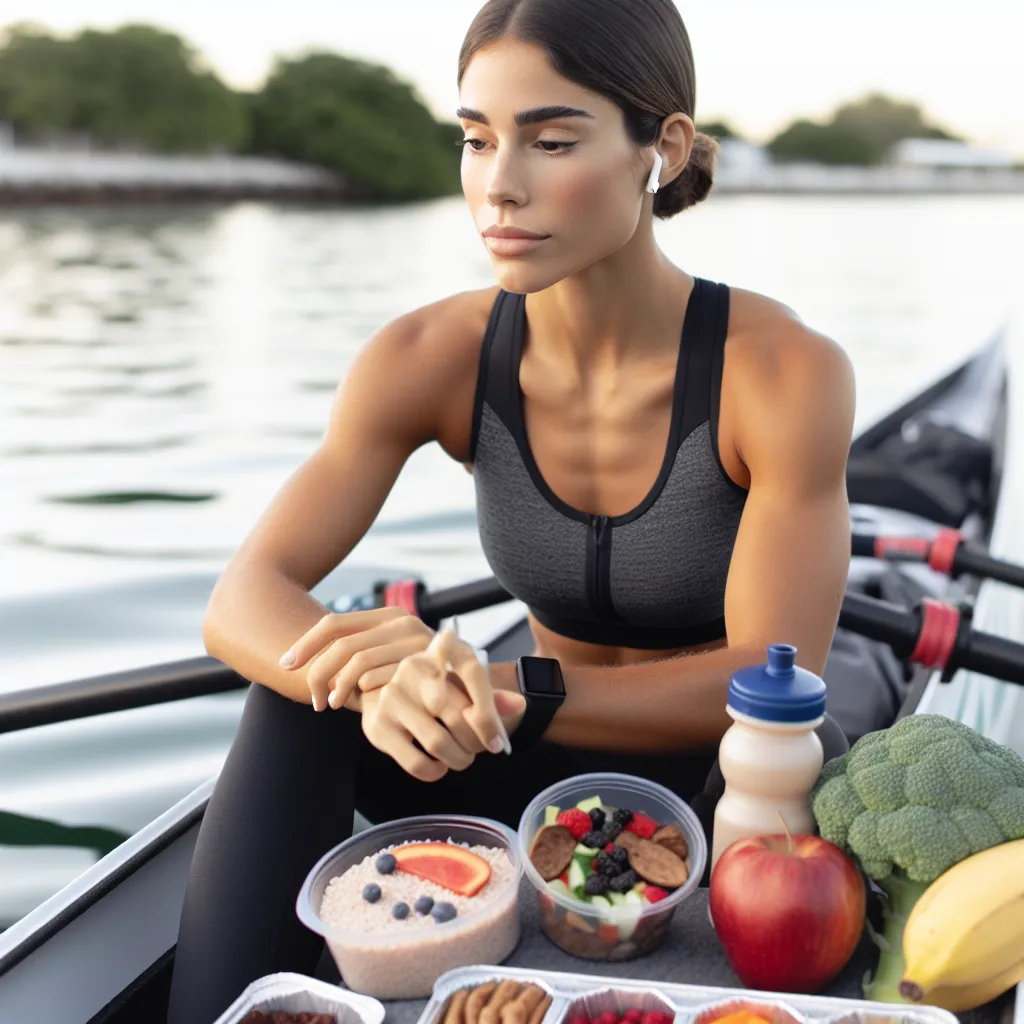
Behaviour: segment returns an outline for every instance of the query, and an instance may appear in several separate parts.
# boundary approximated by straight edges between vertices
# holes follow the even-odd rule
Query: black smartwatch
[[[554,659],[529,656],[522,656],[517,661],[517,678],[520,691],[527,700],[524,716],[514,734],[515,747],[528,747],[537,743],[547,729],[553,717],[565,699],[565,689],[563,676],[559,662]]]

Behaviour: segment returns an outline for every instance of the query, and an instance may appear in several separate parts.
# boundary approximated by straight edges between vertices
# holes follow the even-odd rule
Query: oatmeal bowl
[[[310,871],[297,897],[296,911],[303,924],[324,938],[347,988],[380,999],[428,998],[438,977],[452,969],[473,964],[499,964],[509,956],[520,939],[519,890],[523,868],[515,832],[498,822],[469,816],[441,815],[412,817],[388,822],[357,834],[325,854]]]

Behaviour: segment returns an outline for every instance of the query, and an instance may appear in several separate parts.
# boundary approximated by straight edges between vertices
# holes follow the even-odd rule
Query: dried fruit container
[[[289,1011],[293,1013],[326,1013],[331,1015],[337,1024],[382,1024],[385,1017],[385,1007],[375,999],[349,992],[319,980],[295,973],[280,973],[262,977],[249,985],[232,1005],[213,1024],[240,1024],[251,1011],[258,1010],[268,1014],[278,1011]]]
[[[501,822],[466,816],[445,815],[412,817],[388,822],[355,835],[325,854],[309,873],[299,893],[295,909],[301,921],[314,932],[323,936],[348,989],[381,999],[407,999],[428,997],[437,978],[451,969],[470,964],[499,964],[512,952],[520,938],[519,894],[522,870],[515,833]],[[380,932],[360,927],[363,908],[356,900],[342,923],[328,923],[319,914],[329,883],[368,858],[410,842],[452,843],[470,847],[482,846],[505,851],[512,867],[506,880],[490,889],[479,910],[462,911],[456,919],[437,924],[428,918],[407,920]],[[388,880],[381,877],[382,899],[387,899]]]
[[[699,819],[683,800],[666,788],[641,778],[617,773],[595,773],[576,776],[552,786],[537,795],[523,813],[518,827],[519,849],[525,873],[536,893],[543,930],[553,942],[572,955],[596,961],[622,961],[645,955],[662,944],[677,907],[697,889],[706,865],[707,843]],[[676,824],[686,840],[689,850],[689,873],[686,881],[658,903],[605,907],[580,900],[549,887],[528,857],[536,833],[545,823],[545,808],[553,805],[565,810],[598,795],[603,806],[642,812],[661,825]]]

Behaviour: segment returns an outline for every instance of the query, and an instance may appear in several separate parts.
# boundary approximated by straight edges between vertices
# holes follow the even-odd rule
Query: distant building
[[[913,138],[903,140],[895,145],[890,153],[888,162],[894,166],[939,169],[1008,169],[1014,166],[1014,157],[1006,152],[976,148],[962,142],[942,139]]]

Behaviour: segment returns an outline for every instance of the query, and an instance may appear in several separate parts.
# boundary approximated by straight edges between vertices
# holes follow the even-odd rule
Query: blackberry
[[[632,889],[637,883],[638,877],[635,871],[629,869],[613,877],[609,882],[609,887],[612,891],[624,894]]]
[[[613,813],[612,817],[614,822],[619,826],[620,830],[625,828],[632,820],[634,813],[632,810],[625,808],[618,808]]]
[[[426,894],[417,898],[414,904],[414,909],[417,914],[422,915],[430,914],[435,904],[434,899]]]
[[[629,866],[629,857],[627,849],[617,845],[609,855],[624,869]]]
[[[610,884],[609,880],[606,876],[599,874],[590,874],[585,881],[584,890],[585,894],[589,896],[603,895],[608,891]]]
[[[606,814],[602,807],[596,807],[590,810],[589,815],[593,829],[599,831],[603,828],[606,822]]]
[[[592,830],[585,834],[580,841],[581,844],[592,849],[599,849],[606,845],[607,840],[602,842],[602,833],[596,830]]]
[[[606,838],[607,842],[613,842],[621,835],[624,830],[624,826],[619,825],[613,821],[608,821],[601,832]]]
[[[610,854],[603,851],[595,857],[594,870],[596,874],[610,878],[621,873],[622,868]]]

